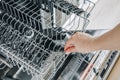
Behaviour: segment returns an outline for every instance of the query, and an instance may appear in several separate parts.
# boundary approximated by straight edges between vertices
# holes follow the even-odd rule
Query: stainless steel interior
[[[89,31],[85,29],[89,22],[88,18],[95,5],[92,1],[86,0],[36,0],[0,0],[0,62],[0,72],[1,70],[0,76],[0,80],[79,80],[83,74],[85,70],[95,55],[95,53],[93,52],[87,54],[77,53],[73,53],[70,55],[65,55],[64,50],[64,46],[67,39],[73,34],[77,31],[81,31],[94,35],[98,32],[102,32],[100,29],[99,31],[95,30]]]

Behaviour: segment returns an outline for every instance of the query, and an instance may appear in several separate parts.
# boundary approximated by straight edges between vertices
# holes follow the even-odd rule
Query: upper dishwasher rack
[[[88,0],[81,0],[81,3],[78,3],[67,0],[33,0],[1,0],[0,3],[0,31],[0,50],[8,56],[9,61],[11,61],[12,65],[15,66],[22,67],[24,71],[27,71],[27,73],[35,77],[37,76],[40,80],[48,80],[52,78],[52,77],[64,62],[68,56],[64,54],[64,46],[65,42],[68,37],[69,36],[75,32],[80,30],[81,27],[83,31],[89,22],[87,18],[89,15],[95,4],[92,2]]]

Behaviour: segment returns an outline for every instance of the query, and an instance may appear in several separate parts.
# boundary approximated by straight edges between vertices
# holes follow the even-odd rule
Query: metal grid
[[[73,1],[55,0],[47,1],[47,3],[42,0],[37,1],[29,0],[2,0],[1,2],[0,0],[0,5],[2,8],[0,14],[0,48],[1,52],[5,53],[9,58],[9,62],[14,66],[18,65],[16,66],[20,67],[23,66],[23,71],[27,71],[27,73],[33,76],[33,80],[36,77],[42,80],[47,80],[51,78],[56,72],[68,56],[65,55],[63,51],[64,49],[65,40],[68,39],[68,36],[72,35],[74,32],[79,31],[81,27],[83,32],[84,30],[85,32],[85,28],[89,22],[87,18],[89,15],[95,4],[88,0],[79,0],[83,2],[77,4],[72,2]]]
[[[81,79],[81,77],[84,71],[89,64],[91,60],[94,55],[93,53],[85,54],[85,55],[78,53],[80,54],[75,54],[71,60],[62,73],[59,77],[58,80],[77,80]]]

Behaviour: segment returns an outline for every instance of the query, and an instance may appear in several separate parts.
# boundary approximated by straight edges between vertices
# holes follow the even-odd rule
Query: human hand
[[[70,40],[69,38],[65,45],[64,50],[66,53],[67,54],[68,54],[72,52],[78,52],[87,53],[92,51],[93,50],[94,50],[93,46],[94,38],[91,36],[85,33],[81,32],[77,32],[72,36],[71,36]]]

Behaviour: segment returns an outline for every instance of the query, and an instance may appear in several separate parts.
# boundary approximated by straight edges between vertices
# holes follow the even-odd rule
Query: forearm
[[[95,38],[87,34],[79,32],[75,33],[70,39],[69,38],[65,45],[65,48],[64,49],[66,53],[77,52],[87,53],[92,51],[103,50],[120,50],[120,24],[115,27],[115,28],[108,32],[100,36]]]
[[[120,50],[120,24],[115,27],[115,28],[108,32],[96,38],[95,37],[94,44],[93,45],[95,50]]]

